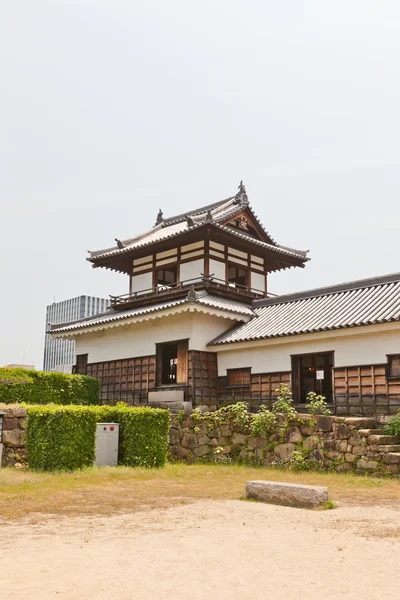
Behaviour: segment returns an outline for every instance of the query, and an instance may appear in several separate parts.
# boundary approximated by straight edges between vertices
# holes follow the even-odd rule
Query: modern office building
[[[54,302],[46,308],[46,320],[43,371],[58,371],[68,373],[72,372],[72,366],[75,361],[75,342],[70,340],[58,339],[51,339],[48,332],[50,324],[68,323],[106,312],[109,305],[109,300],[107,299],[88,296],[81,296],[59,302]]]

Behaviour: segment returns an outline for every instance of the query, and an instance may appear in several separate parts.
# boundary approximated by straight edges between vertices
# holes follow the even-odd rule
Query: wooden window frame
[[[400,353],[396,354],[389,354],[387,355],[386,376],[387,380],[400,380],[400,374],[398,375],[392,375],[391,372],[391,363],[392,359],[400,359]]]
[[[179,340],[173,340],[156,344],[156,376],[155,378],[156,388],[167,387],[173,387],[188,386],[188,365],[189,343],[189,339],[181,339]],[[185,373],[184,372],[184,377],[185,381],[178,381],[178,375],[179,371],[177,369],[177,378],[175,382],[166,384],[162,382],[162,360],[163,362],[162,354],[163,348],[167,346],[171,346],[173,345],[177,346],[177,353],[179,357],[179,347],[185,345],[185,351],[186,355],[185,362],[183,369]],[[182,376],[182,370],[181,373]]]
[[[251,367],[242,367],[244,368],[239,368],[227,369],[227,387],[230,388],[245,388],[250,389],[251,385]],[[231,383],[230,378],[231,374],[238,374],[241,373],[248,375],[249,381],[248,383],[244,383],[244,382],[240,384],[236,383]]]
[[[154,269],[153,274],[153,285],[154,289],[157,289],[158,283],[158,274],[160,271],[171,270],[175,270],[176,272],[176,280],[174,283],[168,284],[159,284],[168,286],[166,285],[176,286],[179,282],[180,273],[179,270],[179,264],[178,262],[174,262],[169,264],[163,265]]]
[[[225,275],[226,283],[228,284],[230,283],[228,278],[229,268],[231,268],[242,269],[246,274],[246,282],[245,286],[241,286],[241,284],[233,284],[250,289],[251,277],[251,271],[249,267],[249,266],[242,265],[234,262],[230,260],[229,259],[226,263]]]
[[[75,360],[76,358],[75,367],[75,373],[77,374],[81,374],[86,375],[87,373],[88,359],[88,353],[84,353],[82,354],[76,355]],[[84,364],[84,370],[81,370],[81,368],[79,364],[82,360]]]

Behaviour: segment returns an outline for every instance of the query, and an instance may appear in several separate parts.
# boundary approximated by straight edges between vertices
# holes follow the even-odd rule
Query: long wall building
[[[89,317],[106,312],[109,305],[109,300],[107,299],[88,296],[80,296],[59,302],[54,302],[46,308],[46,320],[43,371],[54,371],[71,372],[75,359],[75,341],[67,339],[52,339],[48,332],[49,328],[49,324],[58,324],[71,322]]]

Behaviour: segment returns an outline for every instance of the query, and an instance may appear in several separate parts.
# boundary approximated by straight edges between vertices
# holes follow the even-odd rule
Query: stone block
[[[180,433],[178,429],[173,429],[171,428],[169,432],[169,438],[170,444],[175,445],[179,444],[180,440]]]
[[[355,462],[356,458],[355,454],[347,453],[345,455],[345,461],[348,463],[353,464]]]
[[[286,441],[292,443],[298,443],[302,441],[303,439],[299,427],[291,426],[293,427],[289,427],[286,431]]]
[[[326,458],[331,459],[336,459],[340,457],[341,455],[339,452],[335,451],[326,451],[325,454]]]
[[[336,450],[343,453],[347,451],[347,440],[343,439],[342,440],[338,440],[336,443]]]
[[[372,471],[376,469],[378,463],[375,461],[370,461],[362,458],[357,461],[357,469],[362,470],[370,470]]]
[[[191,449],[194,449],[198,444],[198,440],[196,435],[194,434],[190,434],[184,433],[183,437],[181,442],[183,447]]]
[[[287,461],[292,460],[295,447],[296,446],[292,443],[284,443],[286,444],[281,444],[275,447],[274,452],[277,459],[281,461]]]
[[[232,437],[232,443],[238,445],[247,445],[247,436],[241,433],[235,432]]]
[[[198,457],[204,456],[210,452],[210,447],[207,445],[203,445],[195,448],[194,447],[193,454]]]
[[[387,454],[383,456],[383,463],[386,464],[399,464],[400,466],[400,453],[387,453]]]
[[[319,486],[313,486],[289,483],[266,481],[248,481],[246,484],[246,497],[264,502],[289,506],[307,508],[315,508],[325,503],[328,499],[328,488]]]
[[[201,446],[205,445],[209,443],[209,438],[207,435],[203,434],[199,436],[198,441],[198,445]]]
[[[232,435],[232,431],[230,427],[226,425],[222,425],[220,429],[222,436],[229,437]]]
[[[358,418],[350,417],[345,419],[346,425],[351,429],[369,429],[376,428],[377,423],[375,418],[368,418],[360,417]]]
[[[317,420],[317,428],[320,430],[325,432],[332,431],[333,427],[333,424],[335,420],[335,417],[324,416],[320,416]]]
[[[385,435],[372,435],[367,438],[369,446],[370,445],[388,445],[397,444],[399,439],[395,436]]]
[[[336,438],[340,440],[350,439],[350,430],[348,426],[344,423],[341,423],[337,426],[336,431]]]
[[[26,432],[22,430],[18,429],[11,430],[3,430],[3,443],[5,447],[24,447],[26,443]]]
[[[356,437],[353,437],[349,438],[348,442],[350,446],[359,446],[360,444],[360,439]]]
[[[345,462],[335,467],[335,471],[338,472],[343,473],[348,472],[353,470],[353,466],[347,462]]]
[[[312,436],[315,434],[315,430],[316,428],[311,426],[310,424],[305,424],[300,426],[300,431],[303,436]]]
[[[311,450],[315,450],[319,446],[320,440],[317,436],[311,436],[307,438],[306,438],[303,443],[303,448]]]
[[[171,450],[173,457],[179,459],[183,458],[187,458],[191,453],[191,450],[188,449],[181,446],[173,446]]]
[[[323,452],[319,449],[314,449],[310,454],[310,459],[315,462],[323,462],[324,460],[324,456]]]
[[[212,438],[209,443],[213,447],[217,447],[221,445],[219,442],[220,441],[216,438]]]
[[[392,474],[398,474],[399,472],[399,465],[395,464],[390,464],[392,465],[384,465],[384,472]]]
[[[248,442],[248,446],[252,448],[257,448],[257,438],[255,437],[250,437],[249,435]]]
[[[207,435],[211,438],[218,438],[220,434],[220,431],[216,428],[212,430],[207,432]]]
[[[9,430],[18,429],[18,419],[10,417],[4,417],[3,422],[3,430]]]
[[[366,447],[362,446],[354,446],[352,452],[353,450],[353,454],[361,456],[362,455],[366,454]]]

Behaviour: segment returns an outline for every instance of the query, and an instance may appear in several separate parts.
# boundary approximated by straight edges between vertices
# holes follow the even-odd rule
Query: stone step
[[[367,440],[369,445],[388,445],[393,444],[397,445],[399,442],[398,438],[396,436],[384,435],[370,435]]]
[[[386,445],[378,445],[377,450],[378,448],[378,452],[387,453],[387,452],[396,453],[400,453],[400,445],[390,444]]]
[[[358,435],[361,437],[368,437],[372,435],[385,435],[386,433],[385,429],[361,429],[358,431]]]

